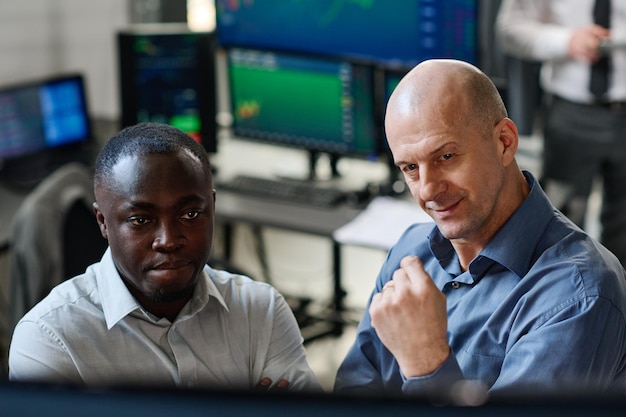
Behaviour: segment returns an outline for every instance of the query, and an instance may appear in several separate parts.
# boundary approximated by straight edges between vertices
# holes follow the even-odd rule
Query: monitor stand
[[[333,187],[334,180],[340,179],[341,175],[338,169],[338,163],[341,157],[337,154],[308,150],[308,173],[298,178],[291,176],[278,176],[281,178],[290,181],[314,183],[327,183],[325,186]],[[376,182],[368,182],[363,189],[359,189],[347,191],[360,202],[367,201],[376,196],[399,196],[403,194],[407,191],[407,186],[398,169],[393,162],[393,158],[390,157],[386,158],[387,177]],[[321,163],[327,163],[328,167],[319,168]]]
[[[325,181],[337,179],[341,177],[338,167],[338,162],[341,156],[337,154],[314,151],[309,151],[309,168],[308,177],[302,180],[311,182],[320,181]],[[375,195],[388,196],[398,196],[404,194],[407,190],[407,186],[398,169],[394,162],[390,154],[386,159],[387,174],[387,178],[382,180],[378,183],[368,183],[365,191],[373,196]],[[321,161],[321,156],[326,156],[330,171],[328,176],[320,177],[319,172],[319,165]]]
[[[314,151],[309,151],[309,169],[308,180],[314,181],[316,180],[320,180],[317,170],[318,164],[321,156],[326,153]],[[336,154],[329,153],[325,155],[327,155],[329,159],[328,161],[330,168],[330,179],[340,178],[340,174],[337,167],[338,163],[340,157]]]

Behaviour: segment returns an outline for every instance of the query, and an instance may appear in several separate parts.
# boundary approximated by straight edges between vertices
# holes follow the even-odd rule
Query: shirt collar
[[[138,310],[151,317],[143,308],[130,292],[121,278],[113,261],[110,248],[108,248],[102,258],[96,270],[96,279],[100,294],[103,313],[109,330],[125,317],[134,311]],[[176,321],[183,320],[195,314],[204,308],[209,301],[210,297],[214,297],[224,308],[228,310],[225,300],[212,280],[216,276],[216,272],[207,266],[202,272],[195,289],[193,298],[183,309]]]
[[[214,270],[207,265],[202,272],[194,291],[194,295],[188,304],[183,309],[175,321],[181,321],[194,315],[205,308],[212,296],[226,311],[229,311],[228,306],[222,294],[214,282],[217,277],[218,271]]]
[[[530,187],[529,195],[475,259],[470,263],[469,270],[471,278],[467,277],[475,282],[483,276],[493,263],[497,262],[521,278],[526,275],[533,263],[535,249],[553,215],[554,209],[541,187],[532,174],[527,171],[522,171]],[[442,236],[436,226],[429,236],[431,251],[438,259],[443,268],[452,274],[457,275],[461,273],[457,257],[450,242]]]
[[[97,285],[101,299],[102,308],[108,329],[111,329],[114,325],[131,312],[141,308],[139,304],[129,291],[120,276],[116,268],[111,255],[111,249],[108,248],[102,258],[96,270],[96,277]]]
[[[475,261],[479,261],[480,256],[494,260],[514,273],[521,278],[527,274],[534,261],[534,253],[545,230],[552,219],[554,213],[554,209],[541,187],[532,174],[527,171],[523,171],[530,188],[529,194],[522,204],[487,245]]]

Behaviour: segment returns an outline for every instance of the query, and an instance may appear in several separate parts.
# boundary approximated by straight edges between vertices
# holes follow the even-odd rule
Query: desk
[[[328,335],[340,335],[343,330],[343,319],[345,291],[342,285],[341,243],[332,238],[335,231],[355,218],[362,210],[346,205],[342,205],[332,209],[318,208],[245,196],[234,192],[219,189],[219,182],[228,180],[239,173],[269,177],[278,176],[304,178],[308,172],[308,154],[301,150],[241,140],[232,136],[225,130],[219,138],[219,151],[211,157],[212,164],[217,168],[216,183],[217,192],[216,201],[216,222],[225,227],[225,256],[228,261],[228,250],[232,246],[229,237],[233,224],[242,223],[258,228],[269,227],[327,238],[332,242],[332,259],[333,301],[326,320],[319,321],[319,326],[306,326],[300,330],[306,342]],[[329,180],[330,184],[340,188],[356,190],[363,189],[368,182],[376,182],[388,177],[388,167],[384,163],[346,158],[339,163],[343,175],[339,178]],[[320,172],[322,178],[327,172]],[[325,166],[321,165],[320,171],[324,170]]]
[[[332,242],[333,284],[333,302],[329,317],[316,322],[313,326],[306,326],[301,329],[303,337],[306,342],[328,335],[340,335],[343,330],[343,323],[341,315],[344,309],[343,301],[345,296],[341,278],[341,245],[332,238],[335,230],[352,220],[359,214],[360,210],[346,205],[330,209],[320,209],[293,204],[250,197],[228,191],[220,191],[218,188],[216,200],[216,222],[225,227],[225,242],[223,242],[227,259],[230,256],[232,225],[236,223],[244,223],[258,227],[271,227],[329,238]]]

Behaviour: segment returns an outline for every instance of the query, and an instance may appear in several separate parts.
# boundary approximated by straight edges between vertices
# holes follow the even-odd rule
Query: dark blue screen
[[[216,0],[218,39],[221,45],[278,49],[328,54],[387,63],[401,63],[411,65],[428,58],[455,58],[475,63],[477,59],[477,0],[272,0]]]

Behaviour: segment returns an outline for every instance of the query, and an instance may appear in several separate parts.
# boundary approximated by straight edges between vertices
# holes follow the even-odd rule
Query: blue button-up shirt
[[[448,390],[455,382],[465,380],[478,381],[490,390],[500,392],[511,389],[559,389],[570,387],[603,390],[626,386],[626,280],[622,266],[612,254],[553,208],[539,185],[529,173],[524,172],[532,190],[525,201],[464,272],[450,242],[431,224],[418,224],[409,228],[390,251],[377,279],[373,294],[379,292],[399,266],[401,258],[408,255],[418,256],[436,284],[447,297],[448,339],[452,352],[447,361],[431,375],[404,379],[395,358],[382,344],[371,324],[369,313],[365,314],[359,326],[356,340],[337,373],[335,391],[344,393],[421,394],[435,390]]]

